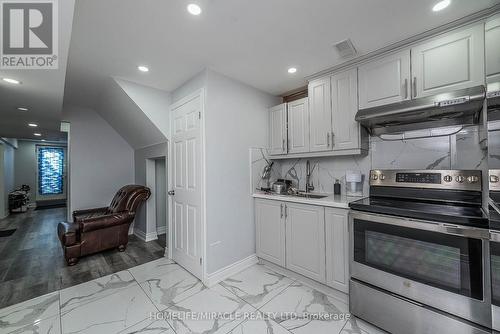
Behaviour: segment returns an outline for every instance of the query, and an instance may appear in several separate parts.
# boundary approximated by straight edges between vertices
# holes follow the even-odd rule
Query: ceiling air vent
[[[342,58],[347,58],[355,56],[357,52],[351,40],[350,39],[346,39],[335,44],[334,46]]]

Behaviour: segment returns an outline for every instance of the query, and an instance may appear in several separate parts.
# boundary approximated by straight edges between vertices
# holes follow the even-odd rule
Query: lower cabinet
[[[326,257],[326,284],[338,290],[348,293],[349,291],[349,269],[348,265],[349,261],[349,245],[348,218],[348,211],[343,209],[325,208],[325,223]]]
[[[323,283],[326,283],[325,257],[325,231],[324,208],[316,206],[291,203],[286,203],[285,215],[286,219],[286,268]]]
[[[256,251],[258,257],[344,292],[348,294],[348,281],[349,277],[348,262],[349,241],[348,226],[348,210],[344,209],[326,208],[319,206],[262,199],[255,199]]]
[[[256,239],[256,252],[258,257],[264,259],[281,266],[285,266],[285,238],[284,203],[276,201],[256,199],[255,204]]]

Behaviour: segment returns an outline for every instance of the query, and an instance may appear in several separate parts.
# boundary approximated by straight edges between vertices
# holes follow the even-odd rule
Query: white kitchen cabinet
[[[285,103],[274,107],[270,108],[269,113],[269,142],[269,153],[272,155],[281,155],[287,153],[287,104]]]
[[[310,152],[332,151],[330,139],[332,128],[332,116],[331,93],[331,88],[330,77],[325,77],[310,82],[308,86],[309,107],[310,119]]]
[[[284,204],[278,201],[255,199],[255,206],[256,240],[256,250],[257,256],[261,258],[281,266],[285,266],[285,231]]]
[[[360,66],[358,69],[359,73],[359,109],[369,108],[399,102],[410,99],[410,50],[405,50],[370,62]]]
[[[343,292],[348,293],[349,279],[349,270],[348,266],[349,260],[349,248],[348,243],[349,239],[348,226],[348,210],[331,208],[325,208],[326,260],[326,283],[327,285]]]
[[[476,25],[448,33],[420,44],[411,49],[412,81],[412,94],[413,98],[418,98],[456,90],[485,84],[484,24],[476,24]]]
[[[500,14],[486,21],[485,30],[485,40],[486,62],[486,68],[487,82],[489,83],[500,82]]]
[[[316,206],[292,203],[286,203],[285,213],[286,221],[286,268],[301,274],[317,281],[325,283],[326,278],[325,263],[325,233],[324,208]]]
[[[334,151],[350,149],[355,149],[360,147],[360,127],[359,123],[355,121],[355,116],[358,110],[358,100],[357,69],[350,70],[336,74],[331,77],[332,99],[332,120],[333,130],[331,136],[331,142]]]
[[[309,130],[310,132],[309,123],[309,101],[307,97],[288,103],[288,153],[300,153],[309,152]]]

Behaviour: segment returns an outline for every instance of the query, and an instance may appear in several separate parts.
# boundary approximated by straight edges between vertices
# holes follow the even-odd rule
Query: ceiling
[[[29,122],[37,122],[40,126],[37,130],[50,140],[58,140],[62,103],[95,107],[109,77],[115,77],[164,90],[171,91],[202,70],[207,67],[267,92],[277,95],[305,85],[304,77],[341,63],[333,48],[333,44],[350,37],[361,55],[499,3],[500,0],[452,0],[451,6],[438,13],[430,11],[437,0],[263,0],[259,1],[237,0],[191,0],[201,5],[203,12],[200,16],[191,16],[185,9],[190,0],[76,0],[73,20],[73,0],[59,1],[60,66],[58,70],[32,70],[0,71],[0,76],[15,77],[24,83],[20,86],[13,86],[0,82],[0,137],[33,138],[33,130],[25,125]],[[139,64],[147,65],[151,72],[143,73],[136,70]],[[289,66],[296,66],[299,70],[293,75],[286,73]],[[27,106],[31,111],[24,113],[17,111],[18,106]]]
[[[59,140],[65,140],[66,134],[59,131],[61,118],[68,51],[70,42],[73,16],[74,0],[59,1],[58,11],[59,15],[59,68],[55,70],[0,70],[0,77],[14,78],[21,81],[22,85],[13,85],[0,81],[0,137],[32,139]],[[36,129],[27,126],[30,121],[39,125]],[[26,112],[20,112],[17,107],[26,107],[30,110]],[[42,137],[33,136],[34,132],[42,133]]]
[[[237,0],[193,0],[201,5],[203,11],[200,16],[192,16],[185,10],[189,0],[77,0],[67,75],[66,98],[71,103],[92,106],[97,99],[105,77],[114,76],[164,90],[171,91],[198,72],[207,67],[267,92],[278,95],[304,85],[305,77],[340,63],[332,44],[350,37],[361,55],[499,3],[499,0],[453,0],[451,5],[440,13],[430,10],[438,0],[273,0],[259,1]],[[140,73],[136,68],[140,63],[149,66],[150,73]],[[288,74],[286,69],[295,65],[299,71],[294,75]]]

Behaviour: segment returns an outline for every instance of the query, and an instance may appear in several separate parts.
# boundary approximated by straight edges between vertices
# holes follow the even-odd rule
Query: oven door
[[[489,230],[432,222],[422,221],[382,215],[351,211],[350,218],[350,228],[351,248],[350,261],[352,277],[413,301],[451,314],[487,327],[491,327],[491,298],[490,287],[489,256]]]
[[[500,331],[500,231],[490,231],[490,249],[491,271],[491,281],[492,315],[492,326],[495,331]]]

